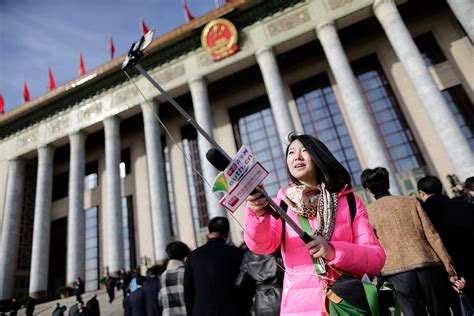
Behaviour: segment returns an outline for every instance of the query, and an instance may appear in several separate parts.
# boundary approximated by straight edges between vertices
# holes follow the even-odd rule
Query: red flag
[[[225,3],[230,3],[230,0],[224,0]]]
[[[115,49],[112,36],[110,36],[109,44],[110,52],[110,59],[113,60],[114,58]]]
[[[80,53],[80,58],[79,73],[81,76],[85,74],[85,69],[83,57],[82,53]]]
[[[183,6],[185,11],[185,15],[187,22],[188,22],[194,19],[194,17],[191,13],[187,4],[187,1],[185,0],[183,0]]]
[[[141,27],[143,34],[149,33],[148,32],[149,30],[143,19],[141,19]]]
[[[24,81],[24,85],[23,90],[24,101],[27,102],[30,100],[30,96],[26,83],[26,81]]]
[[[1,114],[5,113],[4,106],[4,100],[3,95],[0,94],[0,114]]]
[[[52,73],[51,68],[48,68],[49,84],[49,90],[51,90],[55,89],[56,86],[54,78]]]

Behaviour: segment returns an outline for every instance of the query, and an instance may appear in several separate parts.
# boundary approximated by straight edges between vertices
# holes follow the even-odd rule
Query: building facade
[[[242,144],[248,146],[270,173],[264,183],[269,194],[274,195],[280,186],[286,186],[284,150],[286,136],[292,131],[308,133],[321,139],[350,171],[355,190],[365,201],[369,200],[360,186],[360,173],[364,168],[382,166],[390,170],[392,193],[409,194],[415,191],[417,179],[426,174],[437,175],[449,191],[446,175],[455,174],[462,180],[474,174],[474,92],[474,71],[471,23],[468,18],[474,4],[468,1],[316,0],[236,0],[153,41],[142,62],[144,67],[211,136],[232,156]],[[55,297],[55,290],[79,277],[86,281],[86,290],[97,290],[104,275],[117,273],[121,269],[142,269],[166,259],[165,246],[171,240],[181,240],[193,248],[205,243],[207,221],[214,216],[230,217],[232,243],[242,243],[244,210],[227,214],[210,191],[209,184],[218,172],[204,157],[210,146],[146,79],[130,70],[131,80],[120,69],[124,55],[0,117],[0,300],[29,295],[42,299]],[[221,17],[234,23],[238,32],[238,52],[219,61],[213,61],[207,51],[199,45],[204,24]]]

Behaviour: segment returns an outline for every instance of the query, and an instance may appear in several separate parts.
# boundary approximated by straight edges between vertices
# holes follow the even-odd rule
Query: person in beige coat
[[[458,279],[451,258],[447,252],[438,234],[417,199],[413,197],[393,196],[389,193],[389,174],[385,168],[379,167],[374,169],[367,169],[362,172],[361,177],[363,187],[373,194],[376,200],[368,206],[369,222],[372,226],[384,249],[387,256],[385,265],[381,272],[382,278],[389,281],[397,291],[397,297],[402,311],[405,316],[418,315],[430,315],[451,315],[446,297],[451,289],[447,280],[447,276],[460,290],[463,286],[463,281]]]

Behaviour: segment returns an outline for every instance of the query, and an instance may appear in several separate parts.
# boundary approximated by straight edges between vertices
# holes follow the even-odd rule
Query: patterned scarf
[[[338,193],[331,193],[325,189],[325,184],[323,183],[315,187],[313,186],[302,185],[289,187],[286,191],[284,199],[285,201],[290,207],[292,211],[301,216],[308,218],[312,218],[316,217],[316,227],[314,233],[322,237],[327,240],[330,240],[333,232],[335,223],[338,198]]]

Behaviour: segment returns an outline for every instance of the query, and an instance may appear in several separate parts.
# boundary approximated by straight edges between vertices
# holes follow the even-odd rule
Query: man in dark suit
[[[112,303],[115,297],[115,292],[116,280],[114,277],[110,276],[109,275],[106,281],[106,288],[109,298],[109,303]]]
[[[81,296],[84,292],[85,289],[84,284],[84,283],[80,277],[77,277],[74,284],[74,293],[76,296],[76,301],[82,301],[82,297]]]
[[[86,304],[86,308],[88,311],[89,316],[100,316],[100,309],[99,302],[97,299],[97,295],[96,293]]]
[[[76,301],[75,304],[74,304],[71,306],[69,308],[68,316],[76,316],[77,314],[77,307],[78,301]]]
[[[123,298],[123,302],[124,316],[131,316],[132,314],[130,303],[130,292],[128,289],[125,293],[125,297]]]
[[[10,316],[17,316],[18,310],[20,307],[19,303],[17,302],[16,298],[12,298],[12,300],[10,306]]]
[[[25,312],[27,316],[31,316],[33,315],[36,303],[36,299],[29,297],[27,302],[26,305],[26,310]]]
[[[138,275],[136,278],[137,284],[137,289],[130,294],[128,298],[131,314],[129,315],[134,316],[146,316],[147,314],[146,308],[145,305],[145,300],[143,292],[142,286],[145,282],[145,278],[142,276]]]
[[[161,315],[161,313],[158,304],[158,294],[160,286],[159,271],[159,266],[152,266],[148,271],[149,276],[145,284],[142,288],[143,293],[146,307],[147,314],[151,316],[157,316]]]
[[[239,316],[248,314],[247,306],[244,306],[242,298],[242,292],[235,287],[236,278],[239,273],[241,263],[243,256],[243,250],[233,246],[228,245],[226,242],[229,232],[229,221],[224,217],[215,217],[210,222],[208,226],[209,230],[209,239],[207,243],[193,251],[188,256],[186,262],[184,280],[184,295],[187,314],[197,316],[218,316],[222,315],[229,316]]]
[[[439,179],[433,176],[426,176],[418,181],[418,189],[423,202],[423,206],[433,225],[439,234],[448,252],[452,258],[458,275],[462,276],[466,281],[466,285],[463,291],[470,300],[474,300],[474,273],[472,261],[469,261],[471,248],[474,243],[474,205],[466,202],[460,199],[451,199],[442,193],[443,188]]]
[[[89,316],[89,313],[85,306],[83,301],[78,301],[77,306],[76,316]]]

